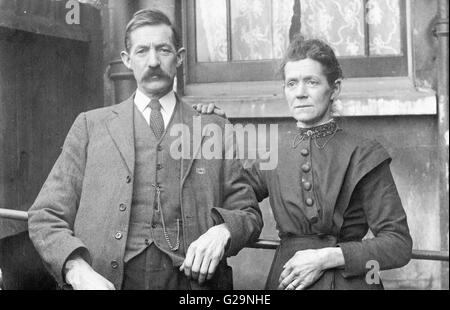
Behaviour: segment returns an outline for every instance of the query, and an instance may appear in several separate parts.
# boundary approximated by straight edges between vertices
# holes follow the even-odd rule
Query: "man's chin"
[[[172,90],[172,86],[173,85],[162,82],[149,82],[151,83],[146,83],[140,87],[147,95],[163,95],[167,93],[171,90]]]

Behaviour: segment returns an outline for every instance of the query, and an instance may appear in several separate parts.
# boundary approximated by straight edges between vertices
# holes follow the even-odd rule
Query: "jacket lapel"
[[[109,133],[121,155],[121,156],[131,176],[134,174],[135,159],[134,136],[134,123],[133,119],[134,105],[133,101],[134,93],[130,98],[119,104],[113,107],[110,118],[105,122]]]
[[[204,135],[202,131],[201,124],[201,115],[191,107],[182,101],[177,94],[177,100],[180,105],[181,121],[182,119],[183,124],[187,126],[189,130],[189,138],[190,154],[189,158],[182,158],[182,180],[182,185],[189,174],[191,169],[196,158],[200,158],[201,154],[201,146],[203,141]]]

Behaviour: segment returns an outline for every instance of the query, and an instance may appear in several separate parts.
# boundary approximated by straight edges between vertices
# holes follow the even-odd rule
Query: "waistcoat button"
[[[128,176],[126,178],[126,183],[130,183],[131,182],[131,178],[132,177]]]
[[[122,204],[119,205],[119,210],[123,212],[124,211],[125,211],[127,207],[126,206],[126,205],[122,203]]]
[[[306,157],[307,156],[309,155],[309,150],[307,149],[302,149],[301,151],[301,155]]]
[[[119,265],[117,261],[113,260],[112,262],[111,260],[111,266],[113,269],[117,269]]]

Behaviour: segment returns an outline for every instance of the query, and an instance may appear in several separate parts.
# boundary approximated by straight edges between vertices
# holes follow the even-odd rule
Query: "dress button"
[[[126,183],[130,183],[131,181],[131,176],[128,175],[126,178]]]
[[[305,202],[306,202],[307,206],[308,206],[310,207],[314,205],[314,200],[311,198],[307,198]]]
[[[119,210],[123,212],[124,211],[125,211],[127,207],[126,206],[126,205],[122,203],[122,204],[119,205]]]
[[[306,191],[310,191],[312,188],[312,184],[309,182],[305,182],[303,183],[303,187]]]
[[[111,260],[111,266],[113,269],[117,269],[119,265],[117,261],[113,260],[112,262]]]
[[[310,171],[311,169],[311,167],[309,163],[305,164],[304,163],[301,167],[302,171],[306,173]]]
[[[123,236],[121,232],[117,232],[114,237],[118,240],[120,240]]]
[[[307,149],[302,149],[301,151],[301,155],[306,157],[307,156],[309,155],[309,150]]]

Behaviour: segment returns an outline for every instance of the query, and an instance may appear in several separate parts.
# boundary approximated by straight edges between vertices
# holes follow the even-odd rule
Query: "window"
[[[275,74],[279,67],[280,60],[293,35],[300,33],[307,37],[322,38],[333,46],[342,65],[346,77],[407,76],[406,31],[406,7],[405,0],[186,0],[188,63],[187,73],[188,83],[259,81],[278,79]]]

